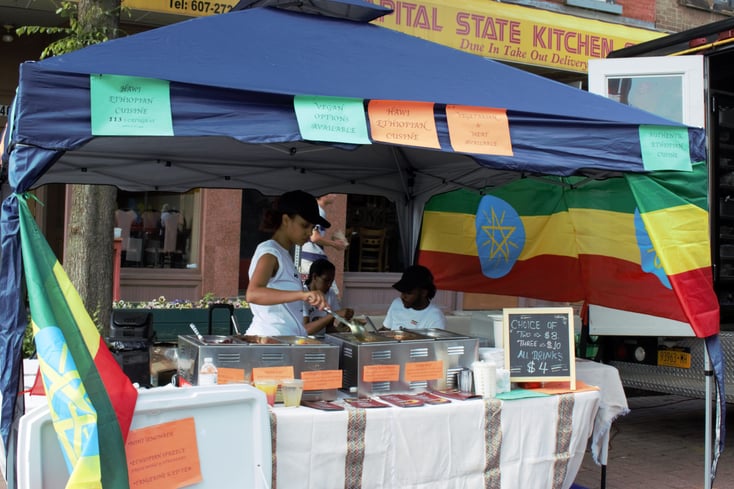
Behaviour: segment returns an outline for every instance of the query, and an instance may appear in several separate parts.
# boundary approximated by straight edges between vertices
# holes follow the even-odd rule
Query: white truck
[[[615,51],[603,60],[591,60],[589,66],[589,91],[593,92],[689,125],[706,128],[710,170],[709,187],[710,231],[714,287],[719,299],[721,315],[721,344],[726,364],[734,365],[734,17]],[[695,337],[688,324],[662,320],[636,317],[612,311],[589,311],[589,340],[598,342],[600,359],[617,367],[625,387],[703,398],[705,393],[704,359],[705,353],[704,342]],[[726,401],[734,403],[734,385],[726,383]]]

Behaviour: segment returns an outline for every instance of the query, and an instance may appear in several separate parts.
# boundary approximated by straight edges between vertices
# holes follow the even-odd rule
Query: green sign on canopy
[[[689,149],[688,129],[684,127],[677,127],[646,125],[640,125],[639,133],[643,164],[647,171],[666,170],[692,171]]]
[[[90,75],[91,121],[92,134],[96,136],[173,136],[172,119],[169,82],[164,80],[116,75]]]
[[[337,97],[307,96],[294,96],[294,107],[301,135],[304,140],[348,143],[357,144],[371,144],[368,134],[366,119],[362,99]]]

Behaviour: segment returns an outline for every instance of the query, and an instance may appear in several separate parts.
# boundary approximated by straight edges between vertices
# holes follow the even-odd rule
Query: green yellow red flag
[[[75,289],[38,228],[23,195],[19,200],[22,255],[31,313],[31,319],[41,374],[56,433],[70,474],[66,489],[81,488],[127,489],[129,485],[124,443],[130,426],[137,398],[137,391],[123,372],[102,339]]]
[[[719,332],[719,308],[712,281],[708,219],[706,165],[700,162],[689,172],[658,172],[595,180],[578,177],[553,177],[523,178],[481,194],[462,189],[433,197],[425,208],[418,261],[432,270],[438,287],[443,289],[518,296],[562,302],[578,302],[651,315],[689,323],[698,337],[705,337]]]

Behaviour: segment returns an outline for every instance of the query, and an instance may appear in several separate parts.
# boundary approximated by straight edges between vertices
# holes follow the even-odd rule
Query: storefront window
[[[404,269],[396,208],[394,203],[381,196],[357,195],[349,194],[347,200],[347,230],[346,234],[350,241],[348,260],[344,268],[349,271],[373,271],[396,272]],[[366,249],[360,245],[360,239],[366,239],[372,230],[384,230],[384,236],[379,244],[382,252],[378,252],[379,260],[377,267],[374,266],[374,260],[365,260],[363,255]],[[360,230],[365,230],[365,236],[360,235]],[[369,266],[365,265],[369,262]]]
[[[196,189],[185,193],[163,192],[130,192],[118,191],[117,203],[118,207],[115,213],[115,226],[120,229],[122,240],[122,262],[122,267],[160,268],[197,268],[200,240],[200,190]]]

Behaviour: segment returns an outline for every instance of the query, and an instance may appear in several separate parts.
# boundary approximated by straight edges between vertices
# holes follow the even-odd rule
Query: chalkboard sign
[[[573,310],[571,307],[554,307],[550,308],[507,308],[503,310],[503,326],[505,357],[505,365],[510,371],[510,379],[514,382],[522,382],[569,381],[571,390],[575,390],[575,364]]]

